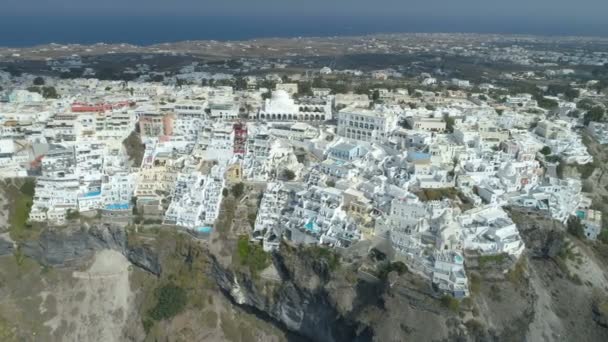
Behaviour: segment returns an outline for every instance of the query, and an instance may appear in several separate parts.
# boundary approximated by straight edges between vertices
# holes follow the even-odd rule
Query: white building
[[[331,103],[327,101],[320,101],[316,103],[312,102],[306,103],[296,103],[285,90],[278,90],[273,92],[271,98],[266,99],[262,107],[259,112],[251,112],[248,117],[252,120],[257,119],[271,121],[322,121],[331,120],[332,116]]]
[[[338,135],[351,139],[356,140],[379,143],[386,141],[389,137],[392,131],[397,128],[398,116],[394,113],[389,111],[354,108],[346,108],[338,113]]]

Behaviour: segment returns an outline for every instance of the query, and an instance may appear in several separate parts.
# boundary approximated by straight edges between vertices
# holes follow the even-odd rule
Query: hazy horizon
[[[148,15],[86,15],[16,15],[8,16],[0,15],[0,46],[21,47],[52,43],[70,43],[91,44],[100,42],[109,43],[128,43],[142,45],[189,40],[242,40],[273,37],[324,36],[339,36],[387,33],[466,33],[556,35],[593,36],[608,36],[608,25],[585,22],[570,21],[557,25],[527,18],[507,18],[500,20],[487,18],[442,16],[438,15],[426,17],[393,15],[371,16],[318,15],[314,16],[266,15],[236,15],[210,16],[190,15],[170,16]]]

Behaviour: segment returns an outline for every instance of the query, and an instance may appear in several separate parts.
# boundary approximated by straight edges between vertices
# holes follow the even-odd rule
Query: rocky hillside
[[[460,302],[441,296],[430,287],[428,282],[388,261],[386,245],[359,244],[336,255],[321,248],[298,248],[285,244],[273,255],[267,268],[257,270],[249,263],[240,262],[234,246],[227,242],[221,257],[212,256],[211,276],[233,303],[252,309],[260,315],[270,318],[281,326],[313,341],[399,341],[414,340],[511,341],[554,341],[565,340],[602,341],[608,339],[606,326],[608,270],[595,248],[569,235],[564,226],[546,218],[512,210],[512,215],[520,227],[528,249],[519,260],[511,260],[507,256],[485,257],[468,255],[467,260],[472,296]]]
[[[245,239],[224,235],[211,242],[214,248],[187,235],[163,231],[144,234],[131,232],[121,227],[102,225],[62,231],[44,230],[37,239],[16,244],[0,239],[0,254],[12,259],[16,257],[35,260],[45,267],[81,271],[101,251],[113,249],[144,272],[131,273],[130,280],[133,296],[128,302],[134,311],[128,327],[124,327],[121,336],[134,340],[181,336],[175,339],[248,341],[252,340],[371,341],[413,341],[424,340],[447,341],[558,341],[563,340],[604,341],[608,339],[606,285],[608,272],[597,250],[567,235],[563,226],[543,218],[513,211],[513,215],[520,227],[528,249],[518,262],[505,257],[466,256],[473,296],[460,302],[441,296],[430,287],[427,281],[408,271],[402,263],[390,262],[391,249],[382,243],[362,243],[336,253],[317,247],[296,247],[285,244],[272,255],[266,254]],[[159,290],[168,286],[179,289],[188,303],[167,316],[159,315]],[[191,321],[205,321],[206,325],[193,329]],[[238,321],[246,321],[245,328],[239,328]],[[0,305],[0,315],[6,319],[6,313]],[[62,306],[71,307],[65,298]]]

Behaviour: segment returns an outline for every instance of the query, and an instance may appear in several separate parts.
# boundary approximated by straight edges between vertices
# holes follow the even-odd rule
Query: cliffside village
[[[596,239],[602,227],[601,212],[593,210],[580,179],[559,175],[560,163],[584,165],[594,162],[583,141],[583,131],[605,144],[608,126],[600,122],[585,123],[576,102],[557,95],[550,99],[559,105],[548,114],[531,94],[508,94],[498,99],[487,95],[493,84],[472,84],[464,80],[450,80],[451,90],[436,92],[427,89],[438,80],[427,75],[420,76],[420,88],[372,89],[369,94],[339,93],[321,87],[302,95],[295,80],[277,78],[275,87],[268,89],[259,84],[266,76],[247,76],[245,90],[236,90],[229,86],[175,85],[153,82],[44,78],[59,94],[50,99],[31,89],[34,75],[11,76],[0,71],[3,88],[0,105],[0,174],[1,178],[36,177],[35,194],[28,220],[62,226],[73,213],[96,213],[120,222],[132,222],[134,212],[166,225],[176,226],[204,234],[212,231],[227,189],[240,182],[262,184],[265,188],[250,236],[268,251],[278,248],[282,238],[296,244],[319,244],[342,249],[364,239],[387,239],[395,249],[397,258],[442,291],[460,299],[470,294],[465,268],[465,252],[492,255],[506,254],[518,258],[525,246],[505,207],[522,207],[565,223],[572,217],[579,217],[588,239]],[[139,162],[125,142],[138,135],[143,145]],[[579,99],[603,96],[584,84],[579,86]],[[320,75],[333,73],[328,67],[319,70]]]

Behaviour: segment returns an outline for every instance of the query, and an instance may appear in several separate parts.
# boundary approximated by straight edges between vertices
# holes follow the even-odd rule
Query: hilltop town
[[[241,245],[269,256],[288,246],[320,247],[341,255],[366,243],[366,252],[391,257],[388,272],[402,274],[403,269],[421,279],[431,293],[451,306],[474,295],[479,277],[469,266],[505,261],[504,273],[518,268],[530,249],[521,223],[533,218],[562,226],[567,238],[585,246],[608,245],[608,218],[605,147],[608,142],[608,45],[603,40],[474,35],[435,35],[431,34],[232,42],[189,42],[147,47],[125,46],[50,46],[22,49],[0,49],[0,178],[25,183],[2,216],[5,238],[15,245],[36,237],[39,230],[106,223],[132,231],[156,229],[180,231],[213,247],[228,223]],[[570,269],[569,277],[605,293],[606,272],[590,280]],[[223,222],[234,204],[251,203],[234,222]],[[264,263],[258,272],[276,273],[274,264]],[[382,279],[386,274],[366,269],[368,275]]]

